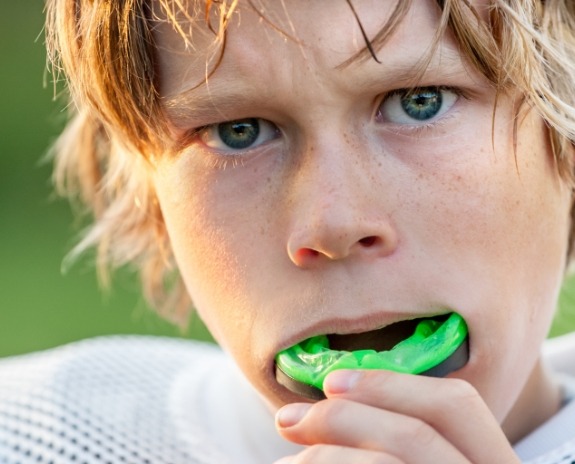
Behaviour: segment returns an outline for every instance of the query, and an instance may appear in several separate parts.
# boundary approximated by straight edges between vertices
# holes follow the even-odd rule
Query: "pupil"
[[[426,120],[431,118],[438,114],[442,104],[442,96],[439,90],[427,90],[423,91],[419,91],[402,97],[401,102],[402,107],[408,116],[414,119],[421,120]]]
[[[235,149],[245,149],[251,146],[257,139],[259,135],[260,129],[258,121],[254,118],[240,120],[218,124],[218,134],[222,141],[229,147]]]

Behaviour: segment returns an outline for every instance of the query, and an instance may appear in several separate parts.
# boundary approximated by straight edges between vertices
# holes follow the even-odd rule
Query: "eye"
[[[200,130],[199,137],[203,143],[209,147],[223,151],[246,150],[254,148],[279,136],[279,129],[272,123],[266,120],[257,118],[247,118],[210,125]]]
[[[459,96],[454,90],[437,87],[423,87],[425,88],[408,89],[404,89],[393,92],[387,96],[379,107],[377,117],[381,119],[385,122],[390,122],[396,124],[402,124],[415,125],[419,123],[430,121],[441,116],[449,110],[456,102]]]

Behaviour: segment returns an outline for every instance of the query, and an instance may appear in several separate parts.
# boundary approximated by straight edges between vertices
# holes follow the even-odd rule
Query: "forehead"
[[[371,39],[391,20],[397,2],[376,0],[356,0],[353,5],[345,0],[261,0],[228,2],[228,16],[222,13],[221,3],[213,4],[206,15],[206,2],[191,2],[182,10],[170,3],[171,9],[161,6],[159,0],[154,0],[154,32],[158,53],[160,94],[168,99],[205,83],[209,75],[212,87],[231,84],[224,79],[231,76],[237,81],[244,77],[254,79],[265,75],[267,82],[279,82],[288,75],[306,75],[310,79],[321,79],[322,72],[332,72],[367,47],[364,34]],[[395,31],[376,52],[385,69],[418,65],[427,54],[437,31],[441,12],[434,0],[414,0]],[[458,47],[445,36],[440,43],[434,58],[448,64],[459,57]],[[222,42],[217,40],[217,33],[227,19],[225,49],[221,56]],[[370,66],[375,66],[375,60],[368,60]],[[477,2],[473,3],[477,9],[483,6]]]

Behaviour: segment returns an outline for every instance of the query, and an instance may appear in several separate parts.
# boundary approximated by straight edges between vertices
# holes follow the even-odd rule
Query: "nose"
[[[292,185],[292,194],[291,221],[287,244],[287,250],[290,260],[299,268],[311,268],[323,265],[327,262],[339,261],[347,259],[374,259],[386,257],[394,253],[398,244],[398,233],[389,214],[390,204],[389,192],[384,191],[384,180],[376,173],[363,152],[363,162],[358,162],[358,157],[348,151],[334,150],[332,145],[324,150],[314,149],[300,166]]]

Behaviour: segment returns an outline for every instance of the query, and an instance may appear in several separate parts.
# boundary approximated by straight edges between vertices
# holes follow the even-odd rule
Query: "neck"
[[[560,388],[540,358],[530,375],[528,380],[518,399],[507,416],[502,425],[503,430],[510,442],[515,443],[527,435],[552,417],[560,408],[562,397]]]

